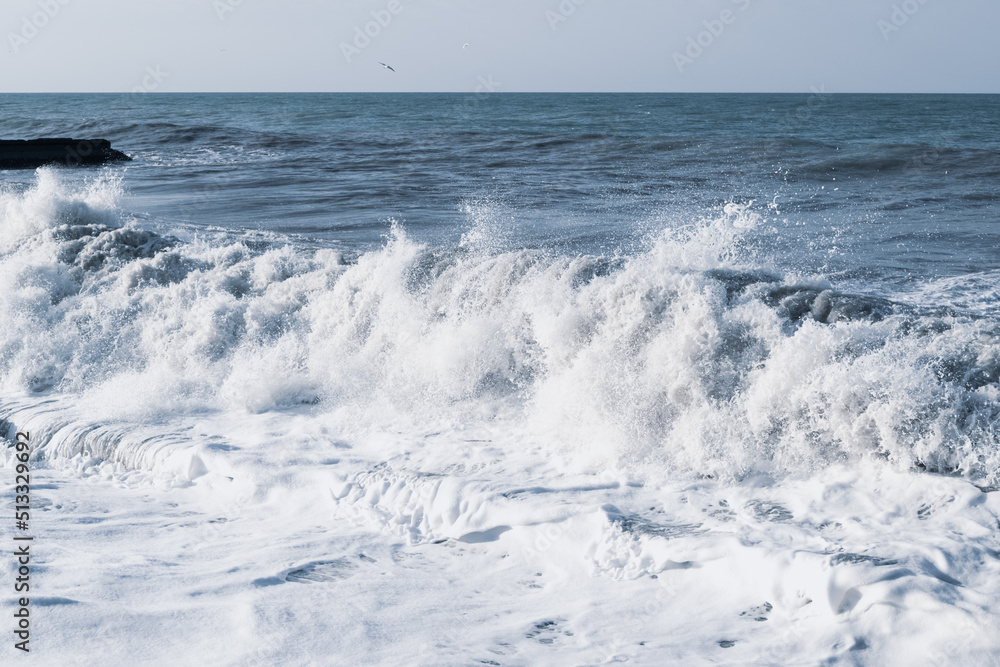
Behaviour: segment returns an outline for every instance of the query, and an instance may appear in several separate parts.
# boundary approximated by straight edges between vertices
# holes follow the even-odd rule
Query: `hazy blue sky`
[[[208,0],[3,0],[0,18],[4,47],[0,70],[0,92],[126,91],[138,88],[159,91],[465,91],[488,87],[503,91],[807,91],[813,86],[832,92],[1000,92],[1000,2],[994,0],[534,0]],[[393,65],[395,73],[380,68],[379,59]]]

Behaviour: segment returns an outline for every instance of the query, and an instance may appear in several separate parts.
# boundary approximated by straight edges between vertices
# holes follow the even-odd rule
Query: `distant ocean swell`
[[[800,474],[835,461],[888,461],[893,465],[960,474],[991,484],[1000,481],[1000,322],[990,314],[885,296],[843,294],[828,282],[790,277],[740,249],[758,221],[747,207],[732,205],[684,228],[667,228],[652,236],[644,250],[629,256],[579,256],[532,250],[496,250],[489,224],[471,227],[457,247],[424,247],[394,228],[382,248],[360,254],[291,246],[278,235],[253,242],[202,236],[181,239],[154,234],[121,207],[121,185],[110,178],[72,187],[56,171],[40,170],[33,187],[0,191],[0,407],[0,418],[8,418],[13,405],[71,405],[94,423],[134,424],[137,433],[174,415],[211,411],[310,410],[358,427],[481,423],[512,429],[586,460],[671,474],[706,474],[729,480],[755,474]],[[154,440],[121,438],[121,430],[88,431],[94,451]],[[156,460],[118,456],[138,466]],[[995,280],[975,289],[997,289]]]
[[[103,120],[87,119],[66,126],[62,132],[86,137],[96,132],[112,137],[129,137],[123,148],[147,158],[155,154],[168,162],[210,164],[230,162],[236,153],[241,161],[285,159],[294,164],[309,155],[324,157],[343,155],[352,159],[338,162],[338,166],[387,171],[391,164],[407,164],[416,155],[431,163],[458,155],[495,157],[494,165],[505,165],[502,155],[514,155],[513,161],[522,163],[526,157],[542,160],[553,153],[572,160],[581,149],[610,160],[645,154],[676,154],[696,163],[724,164],[726,156],[743,158],[748,152],[773,162],[789,180],[826,180],[829,175],[857,178],[929,173],[941,176],[959,171],[963,178],[995,179],[1000,173],[1000,152],[994,148],[964,145],[961,135],[954,131],[938,131],[933,138],[868,142],[864,146],[844,145],[836,139],[805,136],[776,124],[773,132],[750,136],[694,136],[689,132],[658,132],[636,136],[631,125],[620,118],[589,128],[512,132],[499,137],[492,129],[475,125],[449,107],[445,116],[456,123],[451,125],[409,126],[402,129],[374,132],[366,127],[347,129],[332,133],[251,130],[223,122],[197,123],[162,118],[147,121],[123,120],[110,124]],[[48,132],[43,121],[11,120],[13,131],[28,137]],[[301,112],[285,119],[297,122],[316,122],[315,116]],[[455,154],[440,150],[443,137]]]

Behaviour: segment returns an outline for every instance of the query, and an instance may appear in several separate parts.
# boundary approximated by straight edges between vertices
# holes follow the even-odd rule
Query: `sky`
[[[317,91],[666,92],[887,92],[1000,93],[1000,2],[992,0],[350,0],[3,0],[0,21],[4,48],[0,60],[0,92],[164,92]]]

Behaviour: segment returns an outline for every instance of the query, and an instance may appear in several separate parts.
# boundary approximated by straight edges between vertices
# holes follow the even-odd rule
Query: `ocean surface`
[[[48,563],[52,613],[60,625],[43,626],[56,664],[74,651],[98,614],[124,613],[113,601],[141,595],[134,576],[169,594],[135,612],[139,630],[102,647],[115,665],[142,647],[152,664],[165,664],[176,642],[230,664],[412,664],[997,664],[1000,416],[1000,95],[833,95],[818,91],[803,95],[481,94],[0,95],[0,138],[107,138],[134,161],[103,167],[0,171],[0,426],[31,430],[47,506],[69,506],[69,489],[91,500],[78,516],[67,508],[37,539],[89,549],[96,569],[116,538],[147,550],[132,574],[106,577],[74,598],[85,566],[68,553]],[[98,507],[122,507],[116,528],[83,530]],[[241,641],[212,643],[204,621]],[[187,618],[201,630],[156,631]],[[631,619],[611,630],[604,616]]]

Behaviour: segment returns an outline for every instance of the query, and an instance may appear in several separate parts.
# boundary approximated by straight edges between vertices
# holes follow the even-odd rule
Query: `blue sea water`
[[[504,225],[520,246],[562,246],[571,251],[628,247],[653,224],[699,216],[731,202],[752,205],[766,217],[782,262],[847,270],[854,262],[807,252],[802,242],[849,249],[862,267],[876,266],[893,277],[938,275],[997,268],[996,216],[1000,110],[997,96],[833,95],[819,92],[809,95],[252,95],[5,95],[0,130],[4,137],[106,136],[136,159],[127,169],[127,188],[138,211],[169,223],[274,231],[368,247],[378,243],[390,219],[400,220],[417,239],[443,244],[456,242],[468,220],[466,206],[487,204],[510,212]]]
[[[371,424],[390,414],[409,423],[470,422],[516,424],[542,439],[598,437],[609,456],[736,476],[755,470],[839,460],[887,459],[908,466],[996,479],[1000,412],[1000,96],[834,95],[818,92],[809,95],[217,94],[0,96],[0,138],[105,137],[134,161],[107,167],[0,172],[0,304],[7,316],[0,330],[0,396],[43,395],[127,423],[204,410],[351,412]]]

